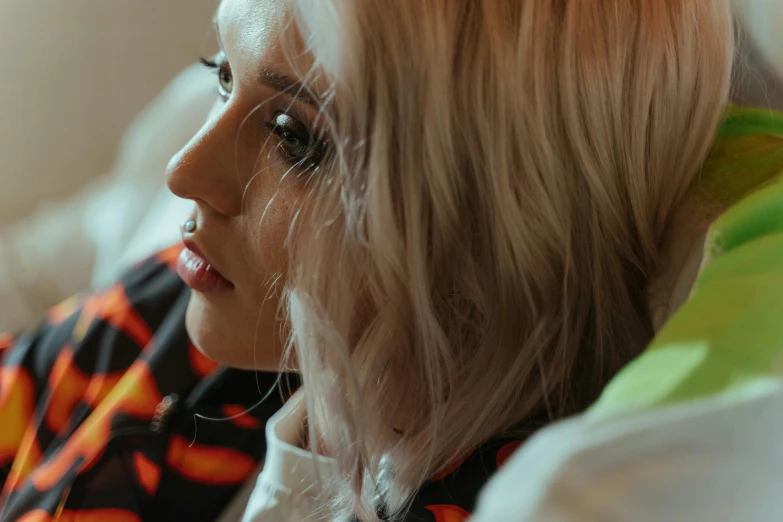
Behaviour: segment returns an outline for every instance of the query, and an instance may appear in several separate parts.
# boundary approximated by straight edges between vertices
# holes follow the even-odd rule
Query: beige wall
[[[783,20],[783,0],[734,0],[738,8],[743,28],[740,32],[740,51],[735,62],[734,85],[732,91],[733,101],[739,104],[783,110],[783,32],[774,30]]]
[[[740,9],[747,26],[748,36],[758,47],[761,55],[771,67],[783,78],[783,0],[734,0]]]
[[[119,139],[130,121],[178,71],[196,60],[199,55],[214,51],[211,16],[219,0],[0,0],[0,151],[0,221],[28,212],[38,203],[71,194],[87,180],[109,169]]]

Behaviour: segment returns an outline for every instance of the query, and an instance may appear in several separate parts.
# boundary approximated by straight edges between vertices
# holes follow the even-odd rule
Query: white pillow
[[[192,208],[191,203],[174,197],[165,186],[164,172],[170,157],[198,131],[215,99],[214,77],[201,66],[194,66],[182,72],[139,116],[125,134],[113,168],[71,199],[45,208],[28,218],[0,229],[0,331],[31,328],[50,307],[74,294],[109,284],[134,263],[158,249],[176,243],[180,237],[180,226]]]

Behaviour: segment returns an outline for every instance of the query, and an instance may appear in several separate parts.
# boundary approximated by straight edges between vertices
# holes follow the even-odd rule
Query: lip
[[[214,267],[194,242],[187,239],[184,243],[185,247],[181,252],[177,262],[177,273],[189,287],[196,291],[204,293],[222,290],[228,290],[233,288],[233,284]]]

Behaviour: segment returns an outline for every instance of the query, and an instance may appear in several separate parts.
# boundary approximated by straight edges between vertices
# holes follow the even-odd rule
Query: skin
[[[240,368],[279,371],[286,332],[279,318],[288,257],[286,242],[290,234],[295,213],[306,200],[303,178],[314,155],[292,156],[291,151],[308,150],[308,132],[318,133],[314,126],[318,108],[296,94],[301,92],[298,86],[287,87],[285,78],[293,80],[297,78],[287,57],[297,56],[296,70],[307,71],[311,65],[303,52],[292,53],[291,43],[284,45],[281,32],[293,26],[282,1],[224,0],[216,15],[216,27],[222,51],[213,60],[216,64],[216,103],[203,127],[171,161],[167,170],[168,187],[178,196],[196,202],[192,218],[198,224],[195,232],[183,236],[194,243],[215,268],[232,284],[231,288],[202,293],[194,291],[187,310],[186,325],[192,340],[206,355],[223,364]],[[280,129],[295,129],[298,133],[283,133]],[[294,36],[293,45],[299,47],[299,40]]]

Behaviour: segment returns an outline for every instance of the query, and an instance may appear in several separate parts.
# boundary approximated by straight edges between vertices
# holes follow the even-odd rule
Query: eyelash
[[[304,125],[286,112],[280,111],[273,115],[273,120],[264,124],[271,132],[280,139],[278,149],[284,160],[293,166],[305,168],[316,168],[325,154],[327,141],[321,137],[317,137]],[[218,78],[219,94],[226,101],[230,95],[232,91],[225,88],[221,82],[231,82],[233,87],[233,79],[231,75],[231,71],[225,58],[220,53],[211,58],[200,58],[200,63],[215,72]],[[281,117],[292,121],[287,124],[280,124]]]
[[[308,130],[306,126],[285,112],[280,111],[274,115],[274,121],[265,123],[266,127],[279,138],[279,151],[286,161],[295,166],[306,168],[316,168],[325,155],[327,142],[323,139],[318,137]],[[281,118],[291,119],[290,123],[280,123]]]
[[[233,88],[233,78],[227,61],[223,58],[219,58],[222,54],[218,54],[211,58],[204,58],[202,57],[199,59],[200,63],[215,73],[218,79],[218,91],[221,97],[225,100],[229,97]],[[232,83],[232,89],[228,89],[221,84],[224,80]]]

